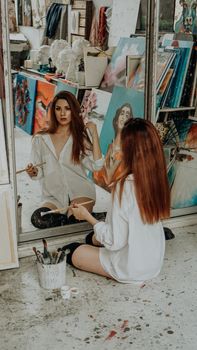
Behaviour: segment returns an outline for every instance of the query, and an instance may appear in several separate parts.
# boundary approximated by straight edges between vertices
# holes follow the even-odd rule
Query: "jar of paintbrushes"
[[[68,251],[64,251],[60,249],[59,247],[57,251],[49,252],[47,244],[47,240],[43,239],[43,253],[42,253],[34,247],[32,248],[36,256],[37,262],[37,267],[39,282],[41,287],[47,289],[55,289],[60,288],[65,285],[66,279],[66,254],[68,254]]]

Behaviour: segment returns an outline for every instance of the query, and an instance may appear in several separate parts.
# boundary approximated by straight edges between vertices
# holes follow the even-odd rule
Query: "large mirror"
[[[160,7],[154,9],[154,1],[141,0],[133,2],[128,0],[120,1],[116,0],[72,1],[65,0],[53,2],[44,0],[39,2],[33,0],[9,1],[11,63],[12,67],[13,106],[15,125],[16,175],[18,198],[19,233],[19,241],[42,237],[45,234],[73,233],[86,227],[84,223],[67,222],[65,215],[70,202],[78,197],[89,206],[89,210],[93,211],[97,217],[104,217],[107,210],[110,196],[110,182],[114,175],[118,175],[121,168],[120,133],[125,121],[133,117],[146,117],[156,122],[159,132],[165,130],[164,147],[172,189],[175,184],[175,176],[179,171],[180,159],[184,158],[177,141],[177,126],[174,113],[184,113],[184,118],[195,117],[196,105],[195,74],[190,92],[192,96],[188,105],[186,93],[187,73],[182,81],[184,88],[178,96],[173,96],[175,102],[172,106],[170,91],[173,92],[172,84],[177,82],[174,67],[176,59],[182,50],[180,42],[187,42],[188,53],[186,65],[193,73],[196,60],[193,49],[194,37],[196,29],[189,22],[189,14],[185,17],[184,7],[191,11],[191,1],[160,1]],[[51,114],[54,108],[61,109],[61,105],[51,104],[55,95],[62,90],[72,93],[80,105],[80,116],[89,131],[85,137],[90,158],[84,164],[83,175],[71,193],[64,187],[79,174],[76,167],[67,171],[63,167],[64,177],[67,172],[67,181],[60,180],[57,167],[52,158],[57,156],[54,146],[56,139],[41,132],[50,126]],[[44,206],[51,210],[63,208],[59,213],[56,223],[37,226],[32,216],[37,209]],[[92,138],[93,129],[92,122],[96,125],[104,164],[102,168],[101,154],[93,155],[93,145],[97,143]],[[183,208],[185,213],[195,210],[195,203],[174,205],[173,209],[180,215]],[[37,132],[45,140],[45,155],[41,157],[41,150],[38,145],[32,157],[32,145],[37,144]],[[154,20],[159,24],[156,33],[152,30],[146,38],[147,22],[152,13]],[[50,182],[43,184],[43,178],[36,181],[37,175],[49,171]],[[65,136],[61,143],[58,138],[59,155],[68,141]],[[32,169],[31,177],[27,174],[26,167],[30,162],[37,167]],[[45,214],[44,209],[41,216],[45,223],[50,221],[50,214]],[[147,113],[147,100],[144,96],[149,93],[148,106],[155,102],[150,109],[151,115]],[[46,192],[53,193],[53,206],[48,205],[49,199]],[[60,16],[50,20],[58,7]],[[57,199],[57,192],[66,198],[66,201]],[[146,60],[154,56],[152,68]],[[41,196],[45,185],[45,199]],[[169,136],[173,132],[176,134],[173,139]],[[152,50],[155,44],[157,55]],[[190,65],[190,57],[194,58]],[[159,38],[156,43],[155,35]],[[86,187],[90,188],[86,194]],[[71,194],[75,189],[75,196]]]
[[[109,178],[116,169],[120,163],[119,154],[119,143],[120,131],[126,120],[132,116],[144,117],[144,88],[138,91],[134,88],[132,73],[139,64],[141,58],[145,56],[146,41],[144,27],[142,33],[137,34],[137,30],[141,31],[141,8],[140,1],[136,1],[135,7],[128,0],[121,3],[117,1],[62,1],[53,2],[43,0],[38,8],[37,1],[9,1],[8,6],[10,21],[10,43],[13,91],[13,106],[15,125],[14,129],[16,158],[16,173],[19,225],[19,241],[41,237],[48,232],[52,235],[82,230],[84,223],[67,222],[64,217],[67,210],[61,211],[55,225],[49,223],[36,228],[37,224],[32,218],[32,214],[40,207],[46,207],[50,199],[46,192],[53,193],[53,205],[48,209],[65,208],[72,200],[72,193],[62,186],[55,163],[48,165],[52,160],[51,154],[57,156],[54,151],[53,137],[49,138],[44,133],[46,152],[44,156],[36,158],[35,153],[42,151],[37,149],[32,157],[32,148],[37,140],[36,134],[50,125],[51,102],[56,93],[63,90],[71,92],[76,98],[80,105],[80,113],[84,123],[96,123],[103,160],[97,154],[95,163],[90,159],[85,163],[86,182],[82,173],[78,179],[78,186],[75,185],[75,197],[81,197],[83,202],[91,202],[89,206],[97,217],[104,217],[107,210],[110,196],[110,189],[101,168],[105,157],[109,166]],[[51,175],[50,189],[45,187],[45,198],[43,198],[43,185],[43,179],[37,181],[35,176],[30,177],[25,169],[30,162],[35,165],[39,173],[46,172],[47,167]],[[51,24],[49,19],[56,7],[61,9],[61,15],[53,29],[54,35],[49,34]],[[87,136],[90,142],[90,158],[93,157],[91,128],[91,124]],[[77,167],[72,171],[67,171],[68,180],[73,180]],[[46,222],[50,221],[50,213],[42,216]],[[58,200],[57,190],[60,197],[66,196],[66,202]],[[74,59],[78,60],[74,71],[71,63]],[[90,41],[77,44],[79,40],[84,39]],[[130,24],[130,15],[135,19]],[[128,26],[121,25],[121,21],[128,24]],[[81,57],[81,48],[83,44],[83,56]],[[101,32],[102,23],[106,24]],[[14,14],[14,9],[16,14],[16,21]],[[83,190],[87,187],[87,193]]]

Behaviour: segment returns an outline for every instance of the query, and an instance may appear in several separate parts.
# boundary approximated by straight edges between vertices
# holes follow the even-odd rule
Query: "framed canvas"
[[[97,126],[97,130],[99,135],[100,135],[101,131],[110,101],[111,97],[111,93],[97,89],[93,88],[92,90],[86,90],[86,92],[82,101],[81,108],[81,112],[85,123],[89,121],[90,121],[94,122]]]
[[[35,103],[35,110],[34,125],[33,132],[34,134],[48,127],[50,120],[50,118],[49,113],[47,113],[49,105],[53,98],[55,93],[55,89],[56,87],[55,85],[45,81],[38,80],[37,83],[37,87]]]
[[[16,82],[15,95],[15,120],[16,126],[17,126],[22,129],[26,132],[31,135],[33,131],[34,113],[35,100],[36,92],[36,79],[32,78],[32,77],[21,74],[17,74]]]
[[[3,116],[1,98],[0,101],[0,185],[4,184],[9,183],[8,168],[7,157],[5,143],[5,136],[4,127]]]
[[[123,106],[123,105],[128,104],[131,106],[134,117],[138,117],[143,118],[144,114],[144,93],[141,91],[137,91],[131,88],[114,87],[113,91],[108,108],[105,118],[103,126],[101,131],[100,140],[101,149],[103,154],[106,154],[108,146],[112,141],[114,137],[115,132],[113,126],[113,119],[115,118],[117,110]]]
[[[131,38],[120,38],[117,47],[114,51],[111,61],[108,65],[105,72],[103,79],[101,83],[101,89],[107,91],[112,92],[114,85],[119,86],[126,87],[126,56],[131,55],[143,56],[145,49],[145,37],[133,37]]]

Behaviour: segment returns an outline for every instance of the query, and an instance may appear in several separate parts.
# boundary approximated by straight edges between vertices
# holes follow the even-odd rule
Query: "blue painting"
[[[78,90],[77,86],[74,86],[65,82],[61,81],[58,81],[57,84],[56,88],[55,93],[56,94],[61,91],[66,91],[70,92],[74,95],[77,96]]]
[[[167,138],[168,144],[164,146],[164,152],[167,163],[168,177],[169,183],[171,190],[171,206],[173,209],[177,209],[195,206],[197,205],[197,180],[196,176],[197,168],[197,124],[191,120],[184,118],[175,117]]]
[[[22,74],[18,74],[17,77],[16,83],[15,98],[15,120],[16,126],[17,126],[22,129],[29,134],[32,135],[33,131],[34,115],[35,100],[36,92],[36,80],[33,78]]]
[[[113,90],[112,96],[110,101],[101,132],[100,139],[100,143],[102,152],[105,156],[109,145],[112,141],[114,139],[115,133],[113,120],[116,118],[117,111],[125,106],[129,107],[130,106],[132,110],[133,117],[138,117],[143,118],[144,114],[144,92],[135,90],[131,88],[127,88],[115,86]]]

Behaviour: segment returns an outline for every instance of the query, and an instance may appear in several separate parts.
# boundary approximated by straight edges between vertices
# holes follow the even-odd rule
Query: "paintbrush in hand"
[[[17,171],[16,170],[16,174],[17,174],[27,171],[27,167],[22,169],[21,169]],[[41,162],[43,163],[39,163],[32,166],[36,167],[43,167],[41,166],[47,163],[45,162]]]
[[[59,208],[45,212],[41,212],[41,216],[46,216],[44,215],[55,213],[59,213],[59,212],[64,210],[64,211],[69,209],[73,207],[72,206],[71,204],[70,206],[62,208]],[[81,202],[83,203],[77,203],[79,206],[88,204],[93,202],[93,200],[89,200],[91,201]]]

